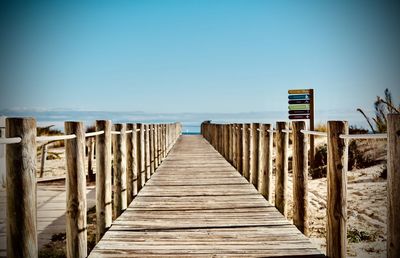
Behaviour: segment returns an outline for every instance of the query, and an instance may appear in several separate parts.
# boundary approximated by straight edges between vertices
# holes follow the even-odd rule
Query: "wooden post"
[[[232,147],[232,163],[233,167],[237,168],[236,151],[237,151],[236,148],[236,123],[233,123],[232,126],[232,133],[231,131],[232,137],[232,143],[231,141]]]
[[[346,257],[346,253],[347,237],[346,233],[347,209],[347,200],[346,196],[347,192],[347,181],[348,151],[348,141],[340,138],[340,134],[348,134],[348,123],[344,121],[328,121],[327,127],[328,145],[328,155],[327,188],[327,229],[326,231],[327,241],[326,253],[328,257]]]
[[[228,126],[229,125],[225,124],[223,126],[223,137],[224,153],[223,151],[224,155],[224,157],[227,161],[228,160],[229,150],[229,140],[228,142],[229,136],[229,131]]]
[[[158,153],[158,124],[155,124],[154,127],[154,157],[155,171],[158,168],[159,164],[158,162],[159,158]]]
[[[123,210],[127,209],[127,203],[126,180],[126,136],[126,124],[114,124],[114,130],[120,132],[120,134],[113,135],[113,152],[114,158],[113,162],[114,180],[114,197],[113,201],[114,213],[116,218],[121,215]]]
[[[126,136],[126,185],[127,205],[128,205],[132,202],[133,198],[133,177],[134,179],[133,164],[134,155],[133,148],[133,134],[134,136],[133,128],[133,124],[129,122],[126,126],[126,131],[132,130],[132,133],[127,133]]]
[[[150,127],[149,124],[145,124],[145,182],[147,182],[149,180],[150,176],[150,146],[149,131]]]
[[[275,205],[280,212],[286,217],[287,215],[287,193],[288,171],[288,141],[289,137],[288,133],[281,132],[284,129],[288,130],[288,126],[287,122],[277,122],[276,125],[276,169],[275,192]]]
[[[155,169],[155,163],[154,146],[154,126],[155,125],[151,124],[149,126],[149,143],[150,151],[149,149],[150,159],[150,176],[154,173]]]
[[[293,223],[303,234],[308,235],[308,188],[307,190],[308,182],[308,148],[307,135],[301,133],[301,130],[305,130],[306,126],[304,121],[295,121],[292,123],[293,141]]]
[[[86,186],[86,175],[84,163],[85,159],[85,139],[84,126],[82,122],[65,122],[65,135],[75,134],[77,138],[65,140],[65,147],[67,168],[66,185],[67,204],[66,213],[66,243],[67,257],[77,257],[82,258],[87,256],[87,219]]]
[[[236,124],[237,129],[236,130],[236,163],[237,167],[236,168],[238,172],[242,174],[242,124]]]
[[[93,168],[94,154],[95,145],[95,141],[93,137],[90,137],[88,140],[88,180],[91,182],[95,181],[95,177]]]
[[[259,192],[263,195],[266,200],[271,201],[272,175],[272,167],[269,161],[271,159],[272,153],[269,148],[270,140],[270,135],[267,130],[271,129],[270,124],[261,124],[260,127],[259,150],[259,175],[258,186]]]
[[[13,258],[22,257],[38,257],[37,226],[37,219],[36,200],[37,198],[36,185],[36,122],[34,118],[6,118],[6,138],[21,137],[20,143],[6,145],[6,168],[7,212],[7,257]]]
[[[40,176],[38,177],[42,178],[44,173],[45,162],[47,157],[47,145],[46,143],[41,146],[41,161],[40,172]]]
[[[400,257],[400,225],[399,221],[400,215],[400,148],[400,114],[389,114],[387,118],[388,124],[387,130],[388,134],[388,157],[387,164],[388,162],[387,170],[388,174],[387,179],[388,199],[387,234],[387,254],[389,258]]]
[[[315,118],[314,113],[315,106],[314,99],[314,90],[309,88],[311,97],[310,100],[310,130],[313,131],[314,131],[314,123]],[[310,161],[311,169],[315,168],[314,167],[314,160],[315,150],[314,139],[314,135],[310,135],[309,137],[310,151]]]
[[[242,164],[243,176],[248,180],[250,180],[250,134],[249,127],[250,129],[250,124],[246,123],[244,124],[243,125],[242,143],[243,149],[243,159]]]
[[[161,154],[162,138],[162,129],[161,131],[162,126],[160,123],[158,126],[158,148],[157,146],[158,150],[157,149],[158,157],[158,165],[160,165],[162,160]]]
[[[111,226],[112,220],[112,191],[111,168],[111,120],[96,120],[96,131],[104,131],[104,134],[98,135],[96,137],[96,232],[96,240],[98,243],[106,231]]]
[[[258,150],[259,144],[259,133],[258,128],[259,130],[260,124],[258,123],[252,123],[250,126],[250,178],[250,183],[254,185],[256,189],[258,186],[258,175],[259,171],[258,167],[259,155],[259,148]]]
[[[138,191],[138,189],[137,185],[139,167],[138,160],[139,153],[138,152],[138,146],[139,132],[137,132],[138,126],[137,128],[137,124],[132,124],[132,153],[133,157],[132,162],[132,167],[133,175],[131,185],[132,183],[132,190],[133,198],[137,195]]]
[[[138,139],[137,144],[137,154],[138,166],[137,185],[137,190],[139,194],[139,192],[143,186],[145,181],[145,159],[144,140],[144,124],[138,123],[137,126],[139,130],[137,135]]]

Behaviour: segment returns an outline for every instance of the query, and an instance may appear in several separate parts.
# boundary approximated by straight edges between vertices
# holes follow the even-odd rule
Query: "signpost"
[[[288,90],[288,101],[289,107],[288,105],[289,120],[309,120],[309,130],[314,131],[314,89],[296,89],[294,90]],[[310,134],[310,165],[313,169],[314,153],[314,136]]]

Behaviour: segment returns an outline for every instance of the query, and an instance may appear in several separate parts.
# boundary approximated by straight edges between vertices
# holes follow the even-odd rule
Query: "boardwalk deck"
[[[323,256],[307,238],[303,235],[270,204],[219,154],[200,136],[181,136],[166,159],[127,209],[113,224],[88,257],[158,257],[237,256],[271,256],[276,257],[287,256],[310,257],[319,257]]]

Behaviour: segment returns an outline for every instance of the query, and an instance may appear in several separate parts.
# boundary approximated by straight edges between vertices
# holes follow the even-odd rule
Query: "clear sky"
[[[129,1],[36,1],[14,4],[1,1],[0,8],[0,108],[26,108],[161,112],[238,112],[280,110],[287,110],[287,90],[294,88],[314,88],[316,92],[316,107],[322,110],[354,110],[358,107],[372,110],[372,104],[378,94],[382,95],[385,88],[390,88],[398,104],[400,93],[400,5],[398,1],[280,1],[189,0],[173,1],[133,0]]]

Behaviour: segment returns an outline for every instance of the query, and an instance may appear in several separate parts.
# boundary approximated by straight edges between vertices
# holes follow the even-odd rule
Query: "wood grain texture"
[[[258,167],[259,163],[259,133],[258,128],[259,130],[260,124],[258,123],[252,123],[250,126],[250,178],[250,183],[254,185],[256,189],[258,186],[258,175],[259,171]]]
[[[348,155],[348,141],[339,137],[342,134],[348,134],[348,123],[344,121],[328,121],[327,125],[328,143],[328,154],[327,187],[327,218],[326,233],[327,247],[326,252],[328,257],[346,257],[347,235],[346,225],[347,221],[347,179]]]
[[[87,256],[87,237],[86,190],[86,176],[84,163],[85,159],[85,139],[84,126],[82,122],[65,122],[65,134],[75,134],[76,138],[68,140],[65,140],[65,148],[67,168],[66,185],[67,196],[66,219],[66,243],[67,257],[71,258],[74,257],[82,258]]]
[[[250,134],[249,127],[250,129],[250,124],[246,123],[247,124],[243,124],[242,129],[243,127],[242,140],[242,159],[243,157],[242,164],[242,173],[244,177],[248,180],[250,179]]]
[[[126,124],[114,124],[114,130],[120,132],[120,134],[116,134],[112,136],[113,150],[113,161],[114,187],[113,204],[114,216],[117,217],[127,208],[126,174]]]
[[[96,131],[104,131],[104,134],[98,135],[96,137],[96,207],[96,240],[99,241],[107,229],[111,226],[112,220],[112,190],[111,159],[112,155],[111,124],[111,120],[96,120]]]
[[[6,145],[6,172],[7,206],[7,257],[37,257],[38,253],[37,233],[36,188],[36,121],[32,118],[6,118],[6,138],[21,137],[21,143]]]
[[[133,137],[133,132],[131,133],[127,133],[126,136],[126,184],[127,204],[129,205],[133,199],[134,194],[133,193],[133,176],[134,178],[133,171],[133,158],[134,160],[133,143],[132,139]],[[132,123],[128,123],[127,125],[126,123],[126,131],[133,130],[133,125]]]
[[[301,130],[306,130],[306,126],[304,121],[296,121],[292,123],[293,139],[293,223],[300,231],[306,235],[308,235],[308,168],[308,146],[307,135],[301,133]]]
[[[272,167],[269,161],[271,158],[272,152],[270,152],[269,144],[270,142],[270,135],[267,130],[271,128],[270,124],[260,124],[259,153],[259,172],[258,189],[261,195],[263,195],[266,200],[271,201],[271,197],[272,193],[271,194],[272,184]]]
[[[89,257],[254,257],[283,256],[324,257],[298,229],[292,225],[271,205],[214,149],[200,136],[181,136],[165,160],[128,208],[113,224],[110,229],[92,251]]]
[[[288,133],[281,132],[284,129],[288,130],[288,126],[287,122],[276,122],[276,134],[275,138],[276,142],[276,165],[275,163],[276,168],[275,189],[275,205],[280,212],[286,217],[287,215],[287,192],[288,186],[287,188],[288,178],[288,141],[289,137]]]
[[[388,238],[387,245],[388,257],[394,258],[395,257],[400,257],[400,225],[399,221],[400,215],[400,114],[389,114],[387,120],[388,118],[388,175],[387,179],[388,187],[387,185],[388,193],[388,220],[387,224],[388,234],[387,233]]]
[[[150,126],[149,124],[145,124],[145,141],[144,139],[145,145],[145,184],[150,178],[150,174],[151,170],[150,167],[151,160],[150,153],[150,134],[149,129],[150,131]]]

